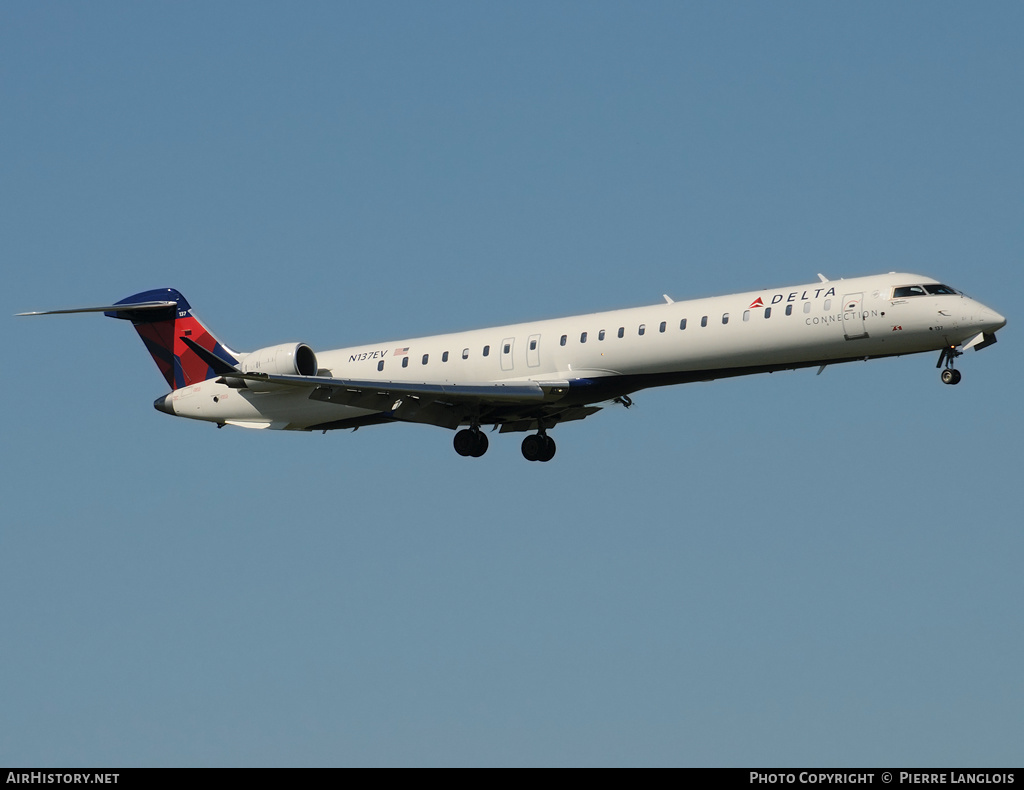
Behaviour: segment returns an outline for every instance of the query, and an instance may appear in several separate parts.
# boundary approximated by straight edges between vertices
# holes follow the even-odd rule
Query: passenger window
[[[724,325],[728,323],[729,319],[729,313],[724,313],[722,319],[722,324]]]
[[[582,343],[586,343],[587,339],[587,332],[582,332],[580,338],[580,342]]]
[[[686,328],[687,323],[687,319],[683,318],[680,322],[680,330],[685,330]]]
[[[462,357],[464,360],[468,359],[469,353],[469,349],[465,348],[462,353]]]
[[[566,335],[562,335],[560,339],[560,344],[561,346],[565,346],[567,341],[567,337]]]
[[[536,350],[537,346],[537,341],[535,340],[531,340],[529,346],[530,350]]]
[[[663,322],[660,323],[659,330],[660,334],[665,332],[667,327],[667,323],[663,321]]]
[[[811,301],[810,303],[809,301],[804,303],[804,306],[803,311],[806,315],[806,313],[810,313],[811,309]]]
[[[489,356],[490,345],[485,345],[483,348],[483,356],[485,357]]]
[[[403,357],[402,363],[402,367],[404,368],[408,367],[409,359],[408,355],[407,357]]]
[[[645,334],[645,325],[641,324],[638,329],[638,333],[641,337]]]
[[[421,364],[425,366],[428,362],[429,354],[423,354]]]
[[[602,342],[605,338],[605,329],[604,331],[603,329],[599,331],[598,340]]]
[[[510,352],[510,344],[504,344],[503,349],[503,353],[505,354],[509,354]]]
[[[449,353],[450,352],[446,351],[442,353],[442,361],[446,363],[449,359]]]
[[[823,306],[824,311],[829,311],[831,306],[831,299],[826,299]]]
[[[772,308],[770,307],[766,307],[764,313],[764,315],[765,319],[766,319],[770,318]]]
[[[624,338],[624,327],[620,327],[618,330],[617,336],[620,338]]]
[[[787,316],[791,316],[793,311],[793,307],[791,304],[786,306],[786,310],[785,313]]]
[[[706,327],[708,322],[708,316],[703,316],[701,320],[701,325],[702,327]]]
[[[750,314],[750,310],[745,310],[742,316],[742,320],[745,322],[749,321]]]
[[[384,367],[384,360],[380,360],[378,364],[377,369],[379,371],[383,371]]]

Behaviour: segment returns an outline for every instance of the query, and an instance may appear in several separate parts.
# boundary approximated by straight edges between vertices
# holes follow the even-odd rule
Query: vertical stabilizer
[[[174,289],[166,288],[139,293],[122,300],[103,313],[107,316],[131,321],[170,387],[179,389],[219,375],[184,342],[186,338],[228,363],[235,365],[238,361],[233,353],[213,336],[201,321],[193,315],[187,299]],[[168,305],[154,309],[153,304],[162,302]]]

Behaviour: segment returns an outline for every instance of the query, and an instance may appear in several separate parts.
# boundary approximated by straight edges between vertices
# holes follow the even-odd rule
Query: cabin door
[[[527,356],[527,363],[529,367],[537,367],[540,365],[539,352],[540,334],[530,335],[528,339]]]
[[[502,341],[500,360],[501,362],[501,369],[504,371],[512,371],[514,366],[513,362],[514,338],[507,338]]]
[[[843,304],[843,323],[845,338],[849,340],[864,338],[868,337],[865,321],[865,312],[863,308],[863,293],[844,295]]]

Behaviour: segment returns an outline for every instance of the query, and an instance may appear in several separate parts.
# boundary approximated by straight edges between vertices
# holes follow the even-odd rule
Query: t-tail
[[[176,289],[166,288],[142,292],[126,298],[112,305],[26,313],[18,315],[42,315],[87,312],[102,312],[109,317],[131,321],[170,387],[177,389],[219,376],[208,360],[202,358],[185,339],[209,352],[215,357],[231,365],[237,365],[237,355],[218,341],[201,321],[193,315],[188,301]]]

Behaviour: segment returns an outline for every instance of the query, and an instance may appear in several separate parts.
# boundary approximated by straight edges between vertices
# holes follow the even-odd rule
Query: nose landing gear
[[[963,351],[958,351],[955,346],[949,346],[942,350],[938,361],[936,367],[941,367],[945,362],[945,367],[940,376],[944,384],[951,385],[959,384],[963,375],[953,367],[956,358],[962,355]]]
[[[958,370],[950,368],[942,371],[941,375],[941,379],[945,384],[954,385],[960,382],[962,375]]]
[[[536,434],[527,436],[522,443],[522,455],[529,461],[536,461],[545,462],[549,461],[554,457],[556,450],[556,446],[554,440],[547,436],[545,431],[541,430]]]

